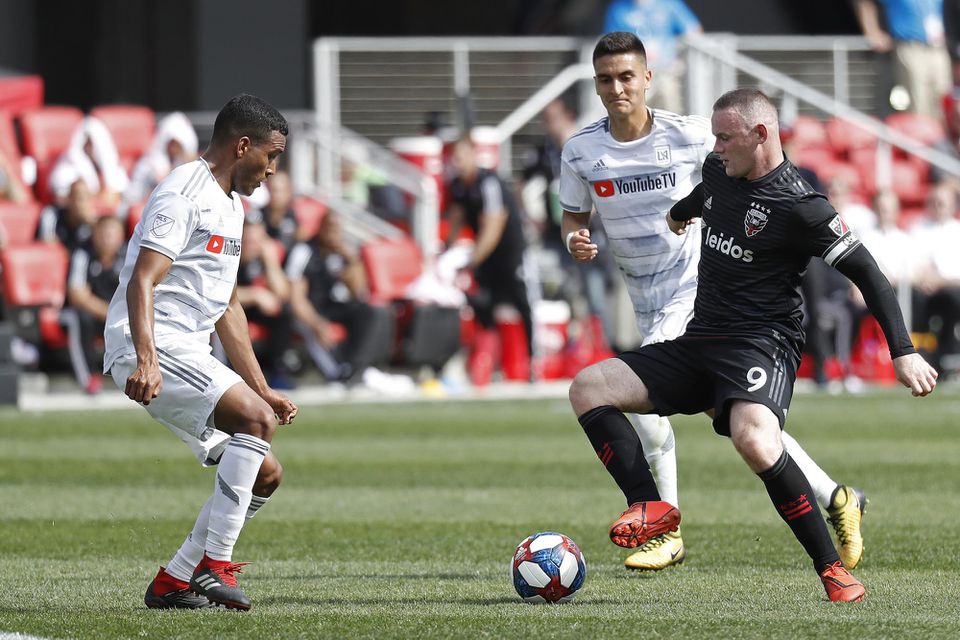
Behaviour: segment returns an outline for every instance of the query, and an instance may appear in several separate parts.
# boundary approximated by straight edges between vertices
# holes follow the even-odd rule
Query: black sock
[[[661,499],[648,464],[644,456],[639,438],[632,425],[623,413],[611,406],[607,405],[592,409],[581,415],[578,419],[599,458],[624,494],[629,505],[636,502],[657,501]]]
[[[839,560],[839,555],[831,539],[814,497],[813,491],[807,479],[793,459],[784,451],[778,461],[769,469],[757,474],[765,483],[768,494],[781,517],[791,528],[795,536],[811,558],[817,573],[821,572],[828,566]]]

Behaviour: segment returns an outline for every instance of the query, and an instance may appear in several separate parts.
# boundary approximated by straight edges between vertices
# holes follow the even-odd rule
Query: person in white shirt
[[[66,198],[72,185],[79,179],[83,180],[100,205],[112,209],[119,204],[121,194],[126,190],[130,179],[120,162],[115,141],[104,123],[95,117],[86,116],[73,134],[67,149],[56,162],[50,176],[49,185],[55,200],[59,203]]]
[[[156,133],[148,151],[138,160],[131,173],[130,183],[124,194],[125,202],[136,203],[147,197],[158,183],[169,174],[171,170],[185,163],[196,159],[198,148],[198,138],[191,122],[182,112],[175,112],[166,116],[158,122]]]
[[[702,163],[715,144],[708,119],[696,116],[685,116],[647,107],[644,94],[652,82],[642,42],[630,32],[611,32],[601,38],[593,52],[596,91],[609,115],[568,138],[562,150],[560,200],[563,209],[562,232],[568,250],[576,261],[595,260],[599,249],[591,240],[588,225],[594,207],[608,235],[609,248],[626,281],[644,345],[666,341],[682,335],[693,313],[701,237],[700,225],[691,226],[682,237],[671,233],[664,219],[671,207],[700,183]],[[847,567],[855,567],[863,551],[859,525],[865,498],[858,491],[835,482],[811,459],[795,440],[784,432],[783,443],[811,483],[821,504],[828,508],[836,530],[843,531],[840,553]],[[678,508],[676,452],[673,428],[666,418],[654,415],[629,415],[662,500]],[[627,568],[656,571],[684,561],[685,549],[679,530],[653,537],[625,560]],[[594,443],[602,461],[604,448]]]
[[[167,567],[162,567],[146,591],[145,602],[150,608],[203,608],[216,605],[245,610],[252,606],[234,576],[242,565],[232,562],[233,548],[243,526],[278,488],[283,470],[270,448],[277,424],[289,424],[297,414],[297,405],[268,386],[252,347],[243,310],[237,296],[237,279],[244,214],[239,195],[250,193],[276,171],[277,158],[285,149],[288,126],[281,113],[264,101],[248,94],[233,97],[218,113],[209,147],[200,159],[176,168],[153,192],[129,243],[119,285],[107,310],[104,369],[122,390],[188,445],[204,466],[218,465],[215,490],[201,510],[194,527]],[[209,339],[215,330],[235,371],[213,358]]]

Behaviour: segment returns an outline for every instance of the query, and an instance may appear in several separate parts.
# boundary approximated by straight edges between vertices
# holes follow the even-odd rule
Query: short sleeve
[[[184,249],[199,224],[199,218],[196,205],[191,201],[177,193],[164,191],[156,194],[149,202],[143,213],[142,224],[141,246],[154,250],[167,256],[172,260],[176,259]]]
[[[494,175],[490,175],[483,179],[480,185],[480,190],[483,204],[482,207],[482,215],[505,215],[503,195],[499,179]]]
[[[561,206],[564,210],[574,213],[585,213],[592,211],[592,200],[590,194],[588,182],[576,172],[570,161],[572,151],[570,147],[565,145],[562,153],[559,197]]]
[[[857,247],[861,244],[826,198],[820,194],[814,194],[809,197],[802,198],[794,207],[791,220],[792,227],[790,236],[796,249],[807,255],[820,257],[828,264],[835,267]]]
[[[304,275],[307,265],[312,257],[313,249],[306,243],[299,241],[290,251],[287,257],[285,268],[285,272],[290,281],[299,281]]]
[[[90,255],[85,249],[76,249],[71,256],[67,283],[69,289],[79,289],[87,286],[87,272],[90,260]]]

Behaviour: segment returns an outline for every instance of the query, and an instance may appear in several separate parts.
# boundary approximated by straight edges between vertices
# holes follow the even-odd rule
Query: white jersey
[[[611,252],[625,280],[641,330],[646,332],[659,311],[675,298],[688,297],[691,302],[695,294],[701,235],[699,226],[692,225],[684,236],[677,236],[669,230],[665,218],[672,205],[688,194],[701,180],[701,165],[714,144],[709,121],[700,116],[683,116],[652,108],[652,128],[649,134],[638,140],[620,143],[610,134],[608,118],[601,119],[573,135],[564,145],[561,165],[560,202],[563,209],[575,213],[587,213],[595,206],[605,230]]]
[[[155,188],[129,242],[119,284],[110,304],[106,321],[104,371],[108,372],[115,359],[135,352],[131,336],[126,295],[133,268],[142,247],[159,252],[173,260],[171,267],[154,292],[154,334],[157,344],[190,340],[209,349],[210,335],[229,304],[237,280],[244,213],[238,194],[226,195],[203,159],[179,166]]]

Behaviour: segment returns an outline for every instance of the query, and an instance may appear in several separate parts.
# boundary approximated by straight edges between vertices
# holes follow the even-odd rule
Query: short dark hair
[[[634,33],[621,31],[617,31],[608,33],[602,36],[595,46],[592,56],[592,61],[596,61],[598,58],[609,55],[632,53],[636,53],[646,65],[646,55],[645,48],[642,42]]]
[[[288,135],[288,123],[278,110],[264,100],[249,94],[241,94],[232,98],[222,107],[216,119],[212,136],[212,142],[225,142],[243,136],[249,137],[253,143],[258,144],[268,139],[272,131],[276,131],[285,136]]]
[[[776,107],[767,95],[758,89],[748,88],[740,88],[726,92],[717,99],[713,106],[714,112],[732,108],[742,116],[747,125],[751,127],[758,122],[763,122],[767,124],[777,124],[778,116]]]

